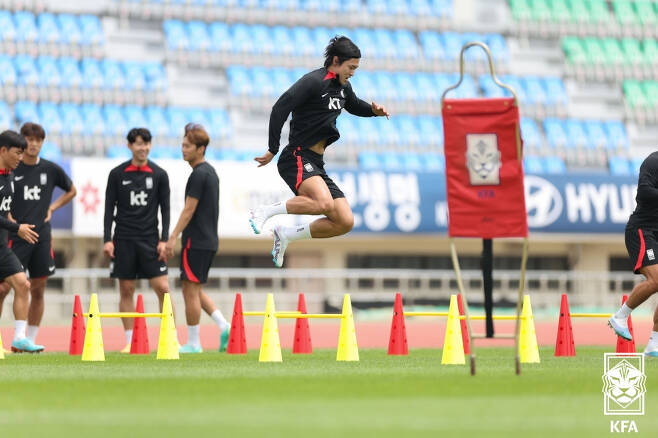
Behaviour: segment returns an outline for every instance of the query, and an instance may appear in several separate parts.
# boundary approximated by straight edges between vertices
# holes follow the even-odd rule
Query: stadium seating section
[[[156,62],[107,57],[107,34],[102,17],[35,10],[0,10],[0,128],[17,127],[28,119],[43,124],[49,135],[43,152],[52,159],[74,155],[127,157],[124,137],[130,126],[147,126],[154,134],[153,158],[178,158],[182,125],[191,121],[207,125],[215,147],[208,150],[211,158],[225,160],[250,160],[264,149],[262,144],[238,144],[235,122],[252,113],[264,120],[274,100],[303,74],[315,67],[328,40],[335,34],[346,34],[360,46],[365,59],[351,83],[361,98],[383,103],[396,111],[390,121],[343,116],[337,120],[342,143],[334,149],[341,163],[369,169],[444,171],[443,132],[440,103],[442,91],[457,81],[458,55],[464,42],[484,40],[492,49],[500,79],[515,90],[521,106],[526,171],[542,174],[560,174],[572,169],[606,171],[617,176],[635,174],[641,160],[632,156],[629,136],[624,120],[580,119],[569,117],[569,79],[612,83],[623,97],[627,120],[658,123],[658,1],[590,0],[508,0],[514,27],[505,33],[475,33],[453,28],[454,0],[338,0],[331,2],[316,0],[112,0],[104,14],[145,21],[162,36],[162,58]],[[172,86],[170,68],[211,70],[224,85],[221,107],[171,105]],[[554,41],[564,55],[564,74],[517,74],[511,70],[510,46],[512,39],[537,37]],[[447,96],[460,98],[509,96],[486,72],[486,56],[480,49],[467,52],[467,60],[472,66],[460,87]]]

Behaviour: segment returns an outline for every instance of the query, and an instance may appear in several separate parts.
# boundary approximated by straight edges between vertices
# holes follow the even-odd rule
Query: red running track
[[[409,348],[443,348],[445,321],[412,319],[406,319],[406,325]],[[606,345],[615,348],[616,338],[605,319],[589,320],[572,319],[575,346]],[[357,339],[359,348],[387,348],[390,334],[390,321],[356,322]],[[37,342],[46,346],[47,352],[69,351],[70,327],[44,327],[39,331]],[[335,349],[337,344],[339,324],[320,321],[310,323],[313,348]],[[125,338],[121,326],[108,326],[103,328],[103,340],[106,351],[116,351],[125,347]],[[557,329],[557,321],[535,321],[539,346],[554,346]],[[647,343],[652,327],[652,322],[648,319],[633,320],[636,345],[638,349]],[[209,350],[218,349],[219,333],[216,325],[205,325],[200,328],[203,348]],[[246,324],[247,345],[250,350],[259,348],[262,324]],[[294,323],[279,323],[282,348],[291,348],[294,329]],[[153,324],[149,328],[149,344],[152,351],[156,351],[159,331],[159,326]],[[477,346],[499,346],[512,345],[509,340],[492,340],[477,340]],[[13,328],[5,327],[0,330],[5,349],[9,347],[13,334]],[[498,333],[512,332],[514,322],[502,321],[495,324]],[[185,325],[178,326],[179,339],[183,344],[187,337]],[[483,332],[484,323],[475,323],[473,329],[477,332]]]

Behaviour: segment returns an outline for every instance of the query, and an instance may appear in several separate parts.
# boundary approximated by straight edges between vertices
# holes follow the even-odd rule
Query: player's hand
[[[49,207],[47,211],[46,217],[45,217],[44,221],[45,223],[49,222],[52,216],[53,211],[52,207]]]
[[[259,167],[261,167],[267,164],[272,160],[274,156],[271,152],[267,151],[263,156],[254,158],[255,161],[259,163]]]
[[[20,224],[17,232],[18,236],[25,240],[29,243],[33,244],[37,242],[39,235],[33,229],[35,226],[31,224]]]
[[[390,115],[388,111],[387,111],[385,107],[377,104],[373,101],[371,104],[371,106],[373,113],[377,116],[386,116],[387,119],[390,119]]]
[[[168,258],[166,250],[166,246],[167,242],[161,241],[157,244],[158,261],[163,261],[166,263]]]
[[[176,242],[176,238],[173,236],[166,242],[165,247],[165,255],[168,257],[173,257],[174,253],[174,247]]]
[[[114,257],[114,245],[112,241],[109,241],[104,243],[103,250],[104,254],[111,258],[112,260]]]

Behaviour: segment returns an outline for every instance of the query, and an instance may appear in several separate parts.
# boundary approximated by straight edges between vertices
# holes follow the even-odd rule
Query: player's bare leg
[[[44,295],[47,278],[48,277],[30,278],[30,302],[28,312],[28,323],[27,336],[34,342],[36,342],[37,333],[44,313]]]
[[[230,325],[222,313],[211,299],[205,292],[201,291],[200,296],[200,301],[202,309],[215,321],[220,331],[219,351],[221,352],[226,350],[227,345],[230,332]]]
[[[192,282],[188,280],[182,280],[182,287],[185,304],[186,321],[188,328],[188,339],[186,344],[178,350],[182,353],[200,353],[202,350],[200,339],[200,326],[199,326],[201,310],[201,302],[202,284]]]
[[[43,351],[44,347],[40,345],[35,345],[26,335],[28,310],[29,306],[29,294],[30,284],[24,272],[19,272],[4,279],[14,290],[14,296],[13,309],[15,320],[15,327],[14,336],[11,349],[15,352],[38,352]]]
[[[609,320],[609,324],[615,331],[617,335],[628,340],[632,340],[627,324],[627,320],[633,310],[646,301],[652,295],[658,291],[658,265],[650,265],[639,268],[639,272],[645,276],[647,279],[635,285],[628,299],[614,315]],[[657,316],[654,314],[654,325],[651,339],[655,339],[656,349],[658,351],[658,333],[658,325]]]
[[[133,297],[136,287],[136,280],[130,279],[119,279],[119,286],[120,291],[119,312],[135,312],[135,305]],[[132,337],[134,322],[134,318],[121,318],[124,329],[126,340],[126,347],[120,351],[124,353],[129,353]]]

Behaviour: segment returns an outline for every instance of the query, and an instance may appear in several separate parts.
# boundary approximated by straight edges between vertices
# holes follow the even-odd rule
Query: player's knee
[[[134,290],[131,288],[120,288],[120,294],[121,298],[132,298],[134,294]]]
[[[42,300],[44,297],[44,289],[42,288],[30,288],[30,294],[32,299],[35,300]]]
[[[333,200],[334,199],[323,199],[316,201],[317,208],[321,215],[322,214],[329,214],[332,210],[334,205]]]
[[[340,219],[339,223],[341,234],[345,234],[349,232],[353,229],[354,223],[354,218],[352,214],[348,214],[350,215],[345,215]]]

